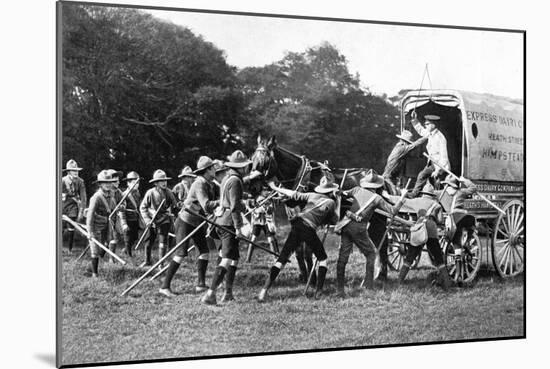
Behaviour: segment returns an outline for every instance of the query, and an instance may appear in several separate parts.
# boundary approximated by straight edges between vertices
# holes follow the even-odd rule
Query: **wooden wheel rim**
[[[506,204],[503,209],[506,215],[500,214],[495,223],[492,247],[492,254],[494,267],[498,274],[503,278],[512,277],[524,271],[525,225],[525,214],[523,201],[517,200],[513,200]]]

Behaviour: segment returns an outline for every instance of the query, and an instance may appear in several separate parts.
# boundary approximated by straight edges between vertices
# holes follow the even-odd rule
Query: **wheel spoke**
[[[511,210],[511,214],[509,213],[507,214],[506,221],[507,226],[506,228],[509,234],[511,232],[512,226],[511,228],[512,220],[515,215],[515,209],[513,206],[509,209]]]
[[[500,227],[497,230],[497,236],[499,232],[503,235],[506,239],[509,238],[509,234],[508,232],[504,232]]]
[[[503,247],[503,248],[505,251],[503,256],[499,263],[499,269],[507,262],[508,248],[509,247]]]
[[[516,231],[516,235],[521,235],[519,234],[523,233],[524,229],[524,227],[522,224]]]
[[[497,259],[499,259],[501,255],[502,254],[503,254],[507,247],[507,243],[506,245],[503,245],[498,251],[496,255]],[[506,241],[508,241],[507,239]]]
[[[456,271],[456,264],[453,264],[449,272],[450,275],[453,275]]]
[[[515,260],[515,256],[513,252],[513,246],[510,246],[510,256],[509,260],[510,266],[510,275],[514,274],[514,268],[516,265]]]
[[[517,247],[513,247],[513,251],[519,259],[519,261],[520,261],[522,265],[523,263],[523,258],[520,253],[518,249],[517,251]]]
[[[518,218],[514,226],[514,230],[515,229],[521,226],[524,218],[524,213],[522,212]]]

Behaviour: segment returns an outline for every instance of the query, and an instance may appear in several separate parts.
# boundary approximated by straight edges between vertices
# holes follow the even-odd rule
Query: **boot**
[[[399,284],[403,284],[406,277],[410,269],[410,266],[405,264],[403,264],[399,272],[399,274],[398,278]]]

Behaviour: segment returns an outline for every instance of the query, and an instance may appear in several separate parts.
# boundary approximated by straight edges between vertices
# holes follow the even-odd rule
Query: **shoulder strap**
[[[223,184],[223,185],[220,192],[220,205],[223,209],[224,205],[223,203],[224,201],[224,196],[227,185],[231,179],[235,177],[238,178],[238,176],[234,174],[230,174],[229,176]]]
[[[327,198],[320,202],[318,204],[311,208],[301,213],[302,215],[305,214],[306,214],[318,208],[332,200]]]
[[[102,192],[99,192],[99,197],[102,201],[103,204],[107,210],[108,213],[110,214],[112,210],[111,209],[105,197],[104,197]]]
[[[367,201],[361,208],[356,211],[355,215],[359,215],[375,200],[377,195],[374,193],[373,192],[373,196],[367,200]]]

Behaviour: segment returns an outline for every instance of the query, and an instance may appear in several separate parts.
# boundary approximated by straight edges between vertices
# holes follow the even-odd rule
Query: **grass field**
[[[251,264],[242,261],[235,280],[236,301],[212,307],[198,303],[200,296],[193,292],[196,279],[194,254],[182,265],[172,284],[173,291],[181,294],[172,300],[158,294],[160,281],[145,280],[126,297],[120,297],[121,292],[144,271],[138,268],[100,262],[100,279],[89,279],[88,261],[75,262],[76,256],[63,255],[62,272],[62,328],[63,364],[136,360],[344,347],[518,336],[524,335],[523,275],[502,282],[492,270],[481,271],[474,284],[461,288],[453,288],[446,293],[424,281],[430,270],[425,254],[418,269],[410,272],[406,286],[397,286],[397,272],[390,272],[388,283],[370,292],[359,287],[364,271],[364,257],[354,250],[347,268],[347,299],[335,298],[335,272],[338,241],[331,235],[326,242],[329,261],[326,288],[330,294],[319,301],[301,296],[305,285],[298,283],[298,269],[295,260],[284,269],[270,293],[268,302],[262,305],[255,301],[273,259],[257,250]],[[208,284],[214,268],[215,254],[212,252],[207,277]],[[246,252],[242,244],[241,256]]]

